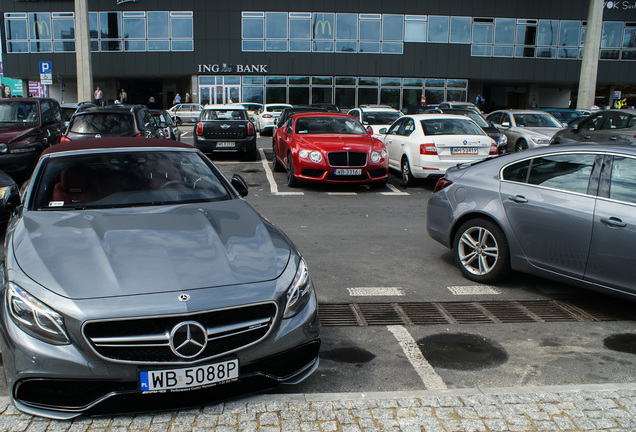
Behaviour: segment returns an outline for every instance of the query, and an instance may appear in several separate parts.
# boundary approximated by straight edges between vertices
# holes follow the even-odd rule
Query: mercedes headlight
[[[10,282],[7,284],[6,297],[7,307],[14,323],[22,330],[28,334],[42,341],[56,345],[61,345],[71,343],[64,328],[64,323],[61,315],[34,297],[14,283]]]
[[[534,143],[540,145],[546,145],[550,143],[550,139],[546,137],[542,137],[535,136],[531,137],[531,138]]]
[[[296,274],[291,285],[288,289],[286,295],[286,304],[283,318],[290,318],[296,315],[307,303],[311,295],[312,286],[307,267],[303,259],[301,259],[297,269]]]

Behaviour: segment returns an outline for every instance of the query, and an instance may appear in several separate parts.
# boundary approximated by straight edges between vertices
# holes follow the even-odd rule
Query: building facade
[[[375,0],[338,2],[327,0],[318,4],[307,0],[216,2],[198,0],[88,0],[93,83],[104,91],[105,100],[114,101],[123,87],[132,103],[146,103],[152,95],[160,105],[169,108],[178,92],[184,101],[186,93],[201,103],[255,102],[262,103],[335,103],[344,108],[365,104],[388,104],[398,108],[447,100],[474,101],[478,93],[486,99],[486,108],[505,107],[523,108],[531,105],[568,107],[576,98],[585,38],[588,1],[578,0],[489,1],[457,0],[446,2],[405,1],[393,3]],[[0,0],[3,9],[1,32],[5,76],[34,81],[40,80],[40,62],[52,62],[52,79],[48,95],[66,102],[77,102],[76,82],[74,1],[46,1]],[[636,0],[605,1],[597,84],[597,104],[610,105],[615,96],[627,97],[631,106],[636,104]]]

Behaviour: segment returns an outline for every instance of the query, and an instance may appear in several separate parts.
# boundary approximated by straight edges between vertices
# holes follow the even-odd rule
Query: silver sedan
[[[549,145],[551,137],[558,131],[564,127],[558,120],[548,113],[535,110],[499,110],[489,114],[486,119],[495,125],[507,138],[507,152],[518,151]]]
[[[451,168],[438,183],[428,203],[427,229],[430,236],[452,250],[458,267],[468,279],[481,283],[490,283],[502,278],[512,269],[596,290],[636,295],[636,281],[633,276],[636,263],[633,249],[636,239],[636,149],[629,146],[591,145],[555,146],[506,155],[465,167]]]

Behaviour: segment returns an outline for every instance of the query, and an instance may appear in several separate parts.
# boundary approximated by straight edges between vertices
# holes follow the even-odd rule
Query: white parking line
[[[448,288],[453,295],[497,295],[501,294],[499,290],[493,287],[489,286],[450,286],[446,288]]]
[[[409,195],[409,193],[401,191],[394,185],[388,184],[387,187],[392,191],[390,192],[383,192],[379,193],[382,195],[393,196],[400,196]]]
[[[396,325],[391,325],[386,328],[394,335],[407,358],[415,370],[422,380],[427,389],[432,390],[443,390],[448,388],[442,379],[424,357],[416,342],[404,326]]]
[[[260,156],[261,158],[261,162],[264,168],[266,175],[268,181],[270,185],[270,192],[274,195],[284,196],[287,195],[304,195],[304,192],[279,192],[278,187],[274,179],[272,171],[269,165],[269,162],[266,157],[263,149],[259,149]]]
[[[347,288],[350,296],[404,296],[404,292],[401,288],[397,287],[354,287],[352,288]]]
[[[327,192],[327,195],[338,196],[355,196],[358,194],[355,192]]]

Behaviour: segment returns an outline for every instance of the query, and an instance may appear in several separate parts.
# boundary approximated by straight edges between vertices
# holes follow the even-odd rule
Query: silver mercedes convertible
[[[248,185],[237,175],[229,182],[203,154],[189,145],[144,138],[101,138],[60,144],[45,150],[21,195],[12,192],[4,201],[13,215],[8,225],[1,275],[4,301],[0,310],[0,341],[9,392],[15,407],[26,413],[64,420],[83,414],[173,409],[213,402],[268,389],[280,383],[296,384],[316,370],[320,343],[316,296],[305,262],[291,241],[244,200]]]

